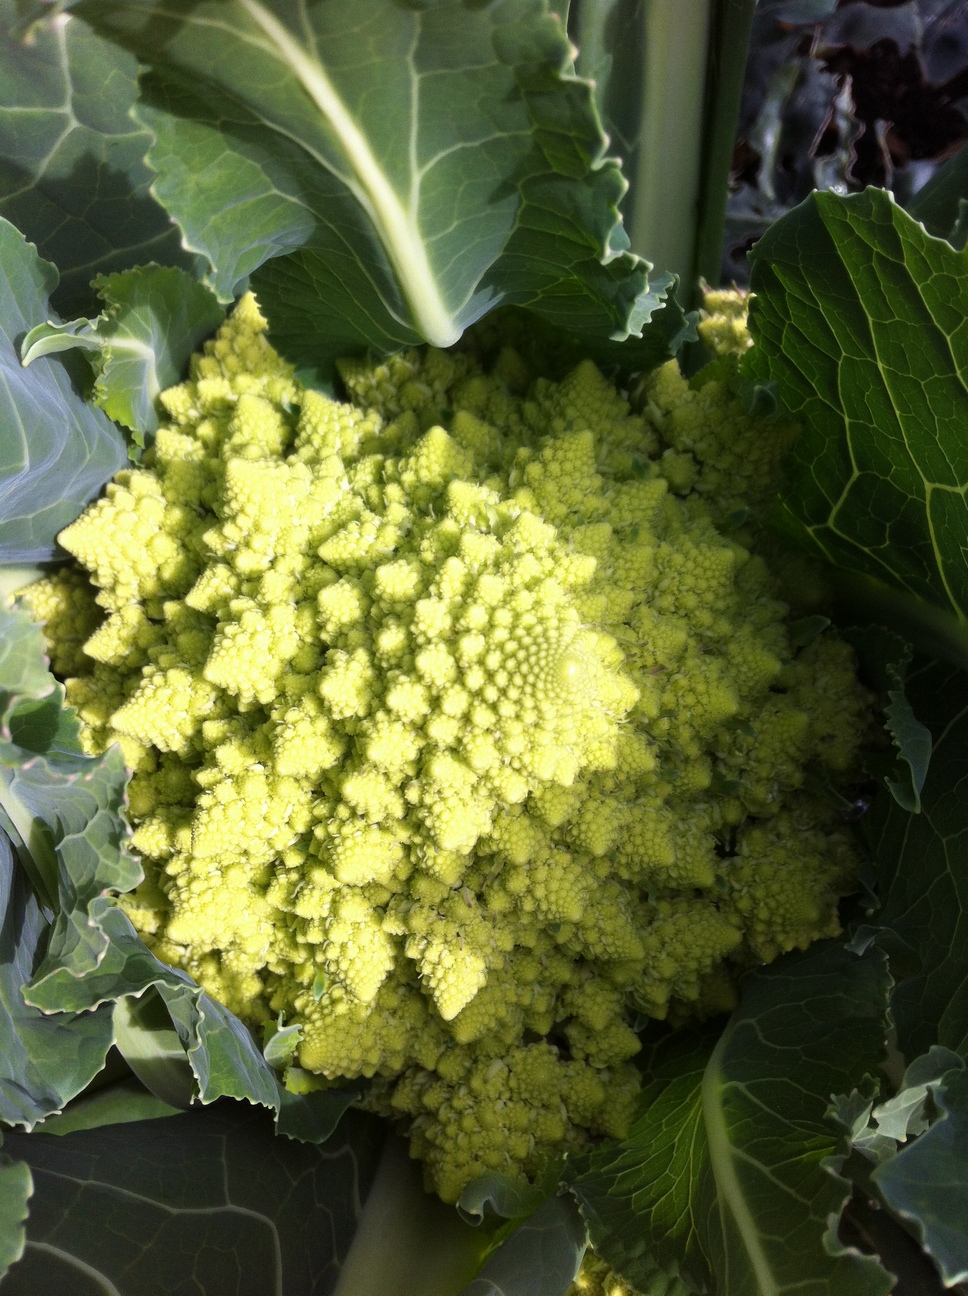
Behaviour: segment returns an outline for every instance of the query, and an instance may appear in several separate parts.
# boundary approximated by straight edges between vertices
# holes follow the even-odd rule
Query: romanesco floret
[[[700,336],[716,357],[689,382],[683,377],[675,360],[668,362],[636,382],[636,401],[649,434],[657,446],[657,468],[675,495],[690,496],[693,507],[701,501],[717,524],[735,532],[750,511],[755,515],[773,498],[780,483],[780,463],[798,433],[795,426],[775,418],[768,421],[749,412],[734,391],[738,360],[753,343],[747,327],[748,294],[737,289],[706,291],[699,327]]]
[[[94,601],[94,593],[84,573],[73,567],[61,567],[49,575],[38,580],[20,593],[30,611],[43,625],[53,671],[62,678],[83,673],[94,664],[84,651],[84,646],[98,627],[104,615]]]
[[[616,1272],[593,1249],[587,1248],[579,1272],[566,1296],[642,1296],[629,1281]],[[648,1296],[687,1296],[692,1289],[680,1278],[678,1265],[675,1261],[661,1266],[656,1261],[644,1284]],[[641,1270],[648,1262],[640,1256],[637,1260],[637,1268]]]
[[[715,355],[742,356],[753,343],[748,328],[749,292],[735,288],[729,289],[708,289],[704,292],[703,306],[698,327],[700,338]]]
[[[302,387],[267,343],[255,299],[246,295],[184,382],[161,397],[169,417],[140,467],[127,469],[59,540],[92,576],[103,621],[62,664],[92,752],[118,739],[132,771],[128,809],[147,880],[121,902],[148,944],[253,1025],[282,1015],[302,1029],[295,1080],[373,1077],[369,1103],[408,1122],[414,1150],[445,1200],[486,1170],[537,1177],[548,1160],[601,1134],[622,1136],[636,1103],[635,1019],[728,1001],[727,966],[757,962],[836,930],[836,900],[850,886],[854,857],[828,809],[801,790],[810,763],[837,774],[848,767],[863,724],[863,704],[844,647],[826,636],[800,654],[791,647],[764,562],[715,530],[711,517],[760,480],[743,456],[699,451],[732,435],[714,401],[692,401],[674,366],[657,372],[652,393],[667,409],[661,435],[683,407],[700,475],[683,501],[670,491],[656,431],[585,361],[558,383],[527,380],[525,363],[508,351],[488,373],[472,355],[423,350],[342,369],[350,404]],[[49,617],[48,630],[66,645],[62,617]]]

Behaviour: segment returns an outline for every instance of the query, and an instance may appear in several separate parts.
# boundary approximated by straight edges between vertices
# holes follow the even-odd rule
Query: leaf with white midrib
[[[321,62],[302,48],[276,17],[257,0],[238,0],[242,6],[263,31],[280,60],[288,64],[337,137],[350,174],[341,176],[366,210],[382,242],[411,309],[417,329],[431,344],[445,348],[458,340],[462,330],[444,302],[428,258],[426,246],[413,216],[418,208],[422,172],[415,169],[407,211],[376,158],[367,139],[334,88]],[[412,121],[411,140],[416,126]],[[419,12],[414,21],[419,26]]]
[[[740,1182],[735,1162],[740,1153],[731,1139],[724,1108],[724,1098],[731,1087],[748,1100],[753,1097],[743,1085],[732,1086],[722,1071],[722,1060],[730,1040],[729,1032],[724,1032],[715,1046],[705,1069],[700,1087],[700,1100],[711,1166],[716,1187],[715,1202],[724,1236],[734,1227],[755,1278],[758,1292],[763,1296],[779,1296],[781,1288],[765,1250],[760,1232]],[[728,1291],[728,1275],[723,1273],[722,1278]]]
[[[678,308],[664,305],[668,281],[649,282],[645,263],[628,253],[617,207],[625,188],[617,163],[609,160],[589,85],[574,76],[567,34],[544,0],[442,0],[428,7],[381,0],[274,6],[259,0],[202,0],[188,8],[145,0],[83,0],[73,11],[134,52],[148,67],[135,117],[155,136],[147,161],[159,174],[152,191],[181,226],[187,246],[209,258],[211,285],[222,301],[230,299],[248,275],[272,324],[273,339],[291,359],[310,366],[363,347],[386,351],[425,340],[441,346],[454,343],[465,327],[500,302],[529,306],[554,322],[603,342],[634,336],[629,363],[666,356],[687,323]]]
[[[715,1296],[882,1296],[891,1289],[892,1277],[875,1261],[844,1250],[828,1232],[850,1195],[850,1186],[823,1164],[841,1149],[835,1130],[825,1119],[831,1094],[857,1088],[876,1068],[882,1052],[888,985],[884,955],[873,949],[860,958],[832,941],[748,975],[740,1008],[719,1035],[674,1036],[655,1048],[641,1113],[625,1141],[569,1160],[568,1174],[597,1252],[639,1290],[645,1290],[656,1270],[676,1264],[686,1284]]]

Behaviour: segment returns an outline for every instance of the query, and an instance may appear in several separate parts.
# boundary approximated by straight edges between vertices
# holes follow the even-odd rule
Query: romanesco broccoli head
[[[803,789],[807,768],[849,769],[865,711],[844,647],[827,635],[799,654],[791,646],[764,562],[715,528],[713,519],[759,481],[779,451],[760,427],[761,458],[735,453],[731,440],[746,415],[724,395],[696,400],[673,366],[655,375],[643,417],[586,361],[557,382],[530,378],[520,356],[504,351],[489,372],[471,355],[426,350],[344,365],[345,403],[301,386],[265,340],[265,322],[247,295],[181,385],[162,395],[168,419],[141,465],[127,469],[60,539],[97,588],[82,654],[66,632],[50,581],[27,595],[47,621],[91,750],[119,741],[130,768],[129,812],[147,880],[121,903],[149,946],[253,1025],[281,1015],[302,1029],[294,1086],[371,1076],[370,1105],[406,1122],[432,1184],[447,1201],[487,1170],[535,1177],[551,1159],[599,1134],[622,1136],[636,1104],[636,1020],[727,1002],[730,968],[762,961],[836,930],[836,904],[854,874],[851,847],[827,808]],[[693,478],[662,461],[666,450],[693,455]]]

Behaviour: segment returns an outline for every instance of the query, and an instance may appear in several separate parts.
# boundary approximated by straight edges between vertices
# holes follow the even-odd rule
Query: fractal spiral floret
[[[837,932],[836,904],[856,870],[846,829],[810,787],[850,770],[866,712],[847,648],[828,633],[795,650],[765,564],[727,531],[735,500],[769,485],[785,433],[756,423],[726,391],[685,382],[673,361],[650,378],[639,415],[588,361],[558,383],[536,378],[510,349],[488,366],[473,352],[416,351],[341,368],[350,404],[301,386],[265,339],[265,322],[249,295],[193,365],[190,380],[162,395],[167,420],[140,466],[128,468],[59,540],[89,574],[98,606],[84,605],[78,574],[50,578],[29,592],[94,752],[118,740],[131,770],[129,814],[146,881],[119,901],[148,945],[252,1025],[280,1019],[301,1029],[291,1086],[372,1077],[365,1102],[404,1123],[433,1187],[448,1201],[486,1170],[535,1177],[549,1160],[597,1135],[622,1136],[636,1104],[639,1021],[728,1005],[730,972]]]

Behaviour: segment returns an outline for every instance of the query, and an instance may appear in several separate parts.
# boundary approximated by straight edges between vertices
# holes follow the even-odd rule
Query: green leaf
[[[19,853],[42,900],[55,910],[46,955],[37,975],[42,975],[52,957],[69,957],[78,965],[96,965],[108,941],[75,907],[75,887],[83,894],[96,888],[103,907],[112,903],[103,893],[109,887],[127,891],[140,880],[141,868],[120,846],[127,833],[121,816],[126,780],[124,762],[117,747],[97,759],[53,744],[45,755],[27,751],[7,739],[15,732],[17,714],[8,719],[8,735],[0,731],[0,809],[6,812]]]
[[[85,505],[126,461],[124,443],[120,431],[100,412],[87,405],[78,390],[82,375],[73,356],[50,358],[29,371],[21,367],[18,343],[25,333],[51,316],[48,298],[58,279],[54,267],[39,258],[34,247],[7,221],[0,218],[0,563],[32,563],[54,556],[56,534],[77,517]]]
[[[643,64],[640,41],[642,17],[638,0],[573,0],[568,9],[568,31],[578,51],[576,66],[579,75],[593,83],[596,107],[609,138],[611,152],[622,159],[622,170],[632,190],[635,185],[637,156],[643,109]]]
[[[872,879],[882,904],[874,919],[906,943],[920,960],[920,970],[900,981],[892,994],[892,1011],[897,1024],[899,1047],[907,1057],[916,1057],[937,1043],[968,1057],[968,858],[964,849],[968,833],[968,804],[964,791],[968,777],[968,674],[942,663],[927,663],[909,673],[905,689],[915,712],[931,731],[933,742],[931,764],[921,795],[921,814],[912,815],[888,797],[879,797],[861,824],[873,861]]]
[[[122,998],[157,992],[168,1015],[158,1016],[155,1004],[118,1040],[128,1050],[127,1059],[142,1081],[164,1101],[179,1106],[191,1097],[177,1077],[186,1075],[173,1040],[176,1035],[203,1104],[224,1097],[240,1098],[275,1110],[279,1131],[293,1138],[322,1141],[359,1093],[288,1093],[276,1071],[267,1063],[251,1031],[228,1010],[202,991],[185,972],[160,962],[141,941],[127,917],[106,893],[112,889],[127,890],[141,878],[130,876],[131,863],[109,853],[98,858],[89,872],[76,869],[65,876],[46,958],[25,990],[26,1001],[45,1012],[90,1010]]]
[[[586,1228],[575,1202],[567,1196],[549,1198],[490,1255],[474,1280],[463,1289],[461,1296],[566,1296],[579,1269],[587,1244]]]
[[[841,1248],[832,1234],[851,1187],[825,1164],[837,1153],[839,1141],[825,1117],[831,1094],[854,1086],[876,1068],[883,1049],[888,978],[883,954],[873,949],[861,958],[831,941],[747,976],[740,1006],[717,1041],[675,1037],[656,1050],[641,1112],[627,1140],[573,1159],[570,1177],[597,1253],[642,1291],[657,1269],[677,1260],[686,1283],[725,1296],[864,1296],[890,1291],[892,1278],[874,1261]]]
[[[22,698],[39,699],[51,694],[56,686],[47,666],[42,628],[36,621],[24,613],[0,606],[0,719],[5,719],[15,701]]]
[[[0,607],[0,1121],[29,1127],[62,1108],[100,1071],[113,1036],[109,1010],[46,1013],[27,1003],[22,989],[42,964],[49,935],[49,910],[55,904],[65,859],[79,860],[101,848],[104,840],[119,841],[122,827],[115,811],[123,796],[124,771],[113,762],[83,757],[78,744],[76,718],[62,707],[63,691],[46,669],[41,629],[24,611]],[[15,864],[14,849],[23,866]]]
[[[931,1125],[936,1114],[934,1096],[939,1085],[953,1069],[964,1069],[964,1062],[959,1055],[934,1044],[927,1053],[917,1058],[906,1068],[898,1091],[885,1101],[875,1105],[855,1090],[850,1096],[841,1096],[835,1100],[831,1115],[849,1134],[852,1147],[876,1164],[893,1157],[901,1144],[924,1133]]]
[[[120,855],[120,843],[126,832],[120,813],[126,777],[119,751],[114,749],[101,758],[90,758],[81,751],[76,716],[63,706],[63,689],[46,670],[41,631],[24,610],[0,608],[0,638],[8,645],[0,660],[0,825],[11,839],[41,903],[55,910],[58,891],[72,895],[71,869],[79,876],[105,862],[117,864],[115,885],[127,890],[140,876],[138,865]],[[81,939],[90,939],[91,933],[79,932]]]
[[[964,248],[968,235],[968,151],[960,150],[938,169],[906,205],[909,214],[924,225],[929,234],[946,239],[959,249]]]
[[[188,1109],[196,1093],[194,1077],[181,1040],[166,1009],[164,1000],[155,987],[150,987],[140,996],[121,996],[114,1005],[113,1018],[116,1045],[131,1070],[153,1096],[174,1109]]]
[[[147,160],[159,174],[153,191],[183,229],[186,244],[209,259],[211,287],[228,301],[248,276],[273,324],[273,339],[294,362],[317,369],[338,355],[371,347],[383,352],[426,340],[443,347],[456,341],[467,325],[501,302],[527,306],[576,334],[616,340],[646,336],[633,349],[654,362],[669,353],[669,341],[687,329],[683,314],[670,304],[654,330],[650,322],[665,300],[669,277],[649,283],[646,264],[628,253],[617,209],[626,187],[616,162],[608,159],[589,84],[573,76],[569,41],[545,0],[441,0],[431,5],[356,0],[354,7],[300,4],[287,11],[253,0],[212,0],[172,10],[150,0],[79,4],[74,12],[131,49],[150,69],[135,116],[155,137]]]
[[[311,1143],[321,1143],[328,1139],[350,1107],[363,1097],[364,1089],[361,1084],[344,1089],[327,1089],[304,1093],[297,1093],[281,1087],[276,1118],[276,1130],[279,1135]]]
[[[14,1160],[0,1150],[0,1280],[7,1274],[10,1266],[20,1259],[23,1254],[26,1238],[24,1223],[27,1218],[29,1209],[27,1204],[33,1190],[33,1183],[29,1167],[23,1162]]]
[[[88,1093],[82,1094],[69,1103],[64,1111],[45,1120],[35,1128],[34,1132],[61,1136],[81,1130],[93,1129],[108,1125],[155,1119],[179,1114],[180,1108],[168,1105],[147,1090],[131,1076]]]
[[[965,385],[968,367],[968,254],[930,236],[881,190],[845,197],[818,191],[771,227],[753,249],[751,329],[756,345],[745,359],[747,378],[775,381],[782,402],[804,425],[789,462],[778,518],[787,533],[837,566],[872,577],[913,600],[943,611],[957,624],[964,640],[968,605],[968,500],[968,442],[962,433],[968,409]]]
[[[0,1039],[0,1121],[29,1127],[58,1111],[83,1090],[101,1069],[113,1038],[110,1009],[100,1009],[92,1013],[42,1013],[25,1002],[22,987],[30,978],[41,956],[47,926],[35,897],[28,888],[24,871],[17,867],[5,836],[0,832]]]
[[[356,1229],[357,1217],[374,1173],[379,1149],[379,1125],[359,1113],[322,1149],[275,1138],[268,1117],[251,1108],[230,1104],[158,1120],[110,1125],[57,1137],[41,1133],[8,1136],[10,1151],[29,1165],[35,1184],[24,1256],[4,1281],[4,1296],[33,1296],[40,1291],[93,1290],[127,1296],[173,1296],[192,1287],[211,1296],[303,1296],[332,1289]]]
[[[270,1022],[264,1030],[264,1040],[263,1055],[270,1066],[282,1071],[292,1063],[302,1035],[302,1027],[297,1025],[286,1027]]]
[[[911,1224],[925,1249],[936,1262],[947,1287],[968,1279],[968,1228],[965,1215],[965,1202],[968,1198],[968,1071],[955,1069],[936,1089],[933,1096],[942,1116],[931,1128],[874,1171],[872,1178],[884,1199],[893,1211]]]
[[[512,1179],[505,1175],[496,1173],[488,1173],[477,1178],[465,1187],[457,1203],[458,1213],[468,1222],[476,1226],[483,1222],[487,1210],[506,1219],[528,1216],[533,1213],[542,1202],[546,1194],[539,1188],[522,1179]]]
[[[96,370],[95,402],[113,419],[134,432],[137,445],[144,446],[146,434],[154,433],[159,423],[157,399],[160,392],[182,380],[189,357],[221,322],[225,314],[211,292],[180,269],[150,265],[95,280],[95,287],[106,309],[93,320],[81,319],[62,324],[45,323],[29,331],[22,345],[22,362],[25,366],[45,355],[78,347],[90,353]]]
[[[129,117],[137,96],[137,64],[131,54],[97,35],[87,25],[66,17],[38,23],[25,42],[8,34],[19,16],[17,0],[2,0],[0,7],[0,215],[14,223],[62,273],[53,295],[54,309],[70,315],[89,312],[96,300],[88,285],[96,273],[118,271],[149,260],[191,268],[196,258],[182,248],[179,232],[148,190],[153,175],[143,160],[151,137]]]
[[[191,983],[173,989],[161,981],[159,988],[175,1025],[187,1047],[187,1056],[198,1083],[201,1100],[207,1103],[220,1096],[242,1098],[275,1109],[279,1108],[281,1083],[273,1068],[266,1062],[251,1030],[227,1009]]]
[[[929,767],[932,745],[931,732],[916,716],[905,691],[906,674],[913,655],[912,647],[900,636],[881,626],[871,626],[864,628],[848,628],[843,635],[858,652],[867,672],[869,683],[882,697],[886,729],[891,735],[897,754],[893,769],[884,774],[884,781],[901,807],[914,813],[920,813],[920,798]],[[870,767],[870,773],[879,772]]]

